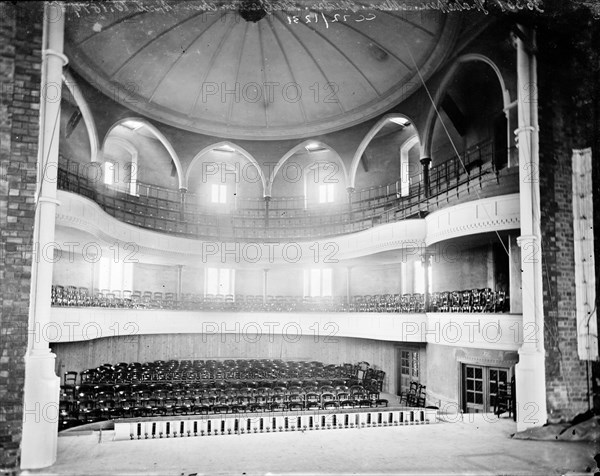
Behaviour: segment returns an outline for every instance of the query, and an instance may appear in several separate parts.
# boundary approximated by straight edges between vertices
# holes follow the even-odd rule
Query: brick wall
[[[569,64],[558,66],[552,56],[563,58],[570,56],[559,55],[541,45],[539,71],[540,128],[540,177],[542,224],[542,245],[545,327],[544,331],[546,354],[546,389],[550,421],[570,419],[577,414],[588,409],[586,362],[579,360],[577,352],[576,306],[573,234],[572,191],[572,171],[571,162],[572,150],[581,146],[578,118],[570,105],[573,99],[565,92],[565,82],[570,80],[566,77],[557,75],[558,68],[569,70]],[[550,32],[542,30],[537,44],[546,45],[544,35]]]
[[[34,200],[36,174],[39,113],[42,24],[42,11],[39,5],[24,7],[22,2],[17,6],[7,2],[0,2],[0,283],[0,473],[9,474],[18,471],[23,412],[24,356],[26,351],[32,256],[30,251],[32,242],[35,207]]]

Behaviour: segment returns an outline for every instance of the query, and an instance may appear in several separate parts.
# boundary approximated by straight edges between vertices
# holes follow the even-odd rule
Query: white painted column
[[[509,287],[510,309],[510,313],[518,314],[522,314],[523,310],[522,309],[522,285],[521,281],[522,277],[521,270],[521,251],[514,236],[510,234],[509,239]]]
[[[423,270],[423,297],[424,307],[427,313],[429,308],[430,296],[429,292],[430,284],[429,280],[430,276],[430,269],[432,258],[432,253],[425,251],[421,256],[421,262]]]
[[[403,261],[403,265],[402,288],[402,294],[413,293],[415,288],[415,264],[416,258],[409,256]]]
[[[351,274],[352,267],[348,266],[347,268],[346,266],[346,301],[349,305],[352,301],[352,295],[351,276],[352,272]]]
[[[268,286],[268,273],[269,269],[263,269],[263,303],[267,304]]]
[[[65,12],[62,2],[45,2],[42,54],[40,122],[38,149],[38,178],[37,205],[34,228],[34,245],[38,252],[34,254],[31,276],[28,349],[25,358],[24,415],[21,449],[21,469],[46,468],[55,462],[57,451],[60,378],[55,375],[55,354],[50,352],[49,344],[45,339],[48,324],[51,318],[51,293],[53,262],[44,257],[53,256],[53,244],[55,236],[55,217],[57,204],[56,177],[58,163],[60,107],[62,83],[62,70],[68,59],[63,54],[64,26]]]
[[[183,273],[183,265],[177,265],[177,300],[180,301],[182,296],[182,291],[183,281],[182,277]]]
[[[487,252],[486,264],[487,272],[487,287],[492,289],[496,289],[496,276],[495,278],[496,271],[495,266],[493,245],[489,244]]]
[[[541,249],[539,167],[537,107],[537,86],[535,51],[535,31],[518,26],[529,41],[529,45],[525,44],[522,38],[517,38],[517,59],[518,127],[515,132],[518,138],[518,148],[520,175],[520,207],[521,235],[516,239],[521,249],[522,295],[524,341],[519,350],[519,362],[516,366],[516,380],[517,430],[522,431],[530,427],[541,426],[547,422],[545,371],[544,330]]]

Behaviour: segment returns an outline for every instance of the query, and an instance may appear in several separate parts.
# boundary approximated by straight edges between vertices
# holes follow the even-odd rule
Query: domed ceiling
[[[264,11],[245,10],[242,4],[261,4],[256,0],[239,3],[193,2],[147,3],[110,2],[101,8],[76,7],[68,12],[65,47],[71,66],[95,87],[132,110],[161,122],[195,132],[236,139],[270,139],[299,138],[335,131],[370,119],[405,99],[421,85],[416,66],[426,80],[454,46],[459,19],[455,16],[432,11],[417,13],[373,11],[355,1],[354,10],[336,11],[305,8],[291,13],[268,8]],[[211,11],[202,11],[203,5],[209,5]]]

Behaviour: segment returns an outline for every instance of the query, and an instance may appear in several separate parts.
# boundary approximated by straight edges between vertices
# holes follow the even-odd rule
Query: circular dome
[[[162,3],[162,8],[141,8],[142,3],[118,2],[104,6],[104,11],[70,11],[66,28],[66,51],[74,69],[105,94],[129,108],[158,121],[195,132],[236,139],[273,139],[298,138],[335,131],[370,119],[403,100],[420,86],[416,65],[426,79],[453,48],[459,18],[434,11],[418,13],[372,11],[365,8],[337,12],[304,8],[290,13],[270,9],[264,14],[222,6],[206,12],[200,9],[205,2]]]

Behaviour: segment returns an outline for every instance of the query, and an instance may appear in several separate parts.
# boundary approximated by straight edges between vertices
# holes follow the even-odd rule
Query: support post
[[[182,294],[182,290],[183,280],[182,282],[183,265],[177,265],[177,301],[181,301]]]
[[[402,290],[402,294],[410,294],[414,293],[415,275],[415,268],[416,254],[413,259],[413,256],[405,258],[403,269]]]
[[[353,194],[355,190],[353,187],[349,187],[347,188],[348,200],[348,211],[351,215],[352,213],[352,200]]]
[[[422,166],[423,186],[423,193],[425,198],[428,198],[430,195],[430,179],[429,170],[431,162],[431,158],[427,157],[423,157],[419,160]]]
[[[348,266],[347,268],[346,266],[346,303],[350,305],[352,298],[351,275],[352,267]]]
[[[423,268],[424,292],[423,291],[424,301],[424,308],[425,312],[428,312],[430,305],[429,282],[429,272],[431,264],[431,259],[432,253],[425,251],[421,256]]]
[[[271,198],[270,196],[266,196],[264,197],[265,203],[265,228],[268,228],[269,226],[269,206]]]
[[[29,338],[27,352],[25,356],[24,407],[23,429],[21,444],[21,469],[36,469],[51,466],[56,460],[57,452],[60,378],[55,375],[55,355],[50,350],[45,332],[51,317],[51,291],[53,268],[53,261],[34,256],[31,273],[31,294],[29,314]],[[40,132],[38,146],[38,172],[37,207],[34,225],[34,244],[37,250],[43,250],[47,257],[54,248],[56,207],[58,206],[56,177],[48,177],[47,173],[56,173],[58,166],[59,139],[60,135],[55,119],[60,117],[60,101],[55,101],[43,92],[51,88],[58,89],[56,98],[61,96],[63,67],[69,62],[63,53],[65,11],[62,2],[45,2],[44,7],[44,39],[42,47],[42,67],[40,117]]]
[[[185,202],[187,189],[185,188],[181,188],[179,189],[180,195],[180,221],[184,222],[185,220]]]
[[[265,304],[267,303],[268,287],[268,273],[269,269],[263,269],[263,303]]]
[[[534,31],[518,25],[523,34],[516,38],[517,56],[518,125],[515,133],[518,139],[518,151],[520,175],[520,209],[521,235],[516,239],[521,249],[523,329],[535,329],[534,338],[525,338],[519,350],[519,362],[516,366],[516,402],[517,432],[531,427],[544,425],[547,420],[545,370],[544,329],[541,248],[539,169],[539,144],[537,114],[537,87]],[[526,45],[522,39],[527,39],[530,44]]]

